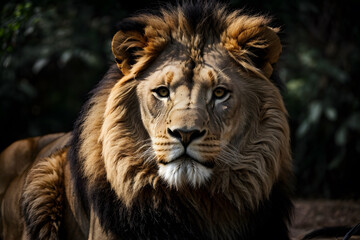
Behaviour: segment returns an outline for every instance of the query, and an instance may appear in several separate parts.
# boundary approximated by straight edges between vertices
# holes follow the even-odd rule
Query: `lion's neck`
[[[223,194],[210,194],[207,188],[201,188],[193,191],[189,188],[180,190],[170,189],[159,180],[155,187],[147,184],[137,192],[136,196],[129,206],[120,200],[109,184],[103,179],[100,184],[89,193],[92,199],[91,206],[99,217],[102,226],[107,230],[125,239],[144,239],[151,235],[153,239],[236,239],[240,236],[251,236],[258,233],[258,229],[248,229],[249,224],[260,228],[280,224],[287,213],[282,212],[267,203],[273,200],[267,200],[259,205],[259,208],[253,211],[241,211]],[[274,193],[272,197],[281,204],[290,204],[287,198],[286,199],[281,191]],[[260,219],[254,218],[259,211],[264,212],[266,218]],[[271,221],[266,217],[271,217]]]
[[[108,230],[127,239],[136,238],[143,236],[158,236],[159,239],[168,238],[169,234],[176,239],[192,239],[195,235],[202,239],[208,239],[220,236],[232,235],[236,236],[244,226],[240,218],[243,217],[239,211],[231,202],[222,195],[210,195],[207,189],[182,189],[180,190],[170,189],[159,180],[155,187],[148,184],[133,194],[134,197],[129,205],[120,200],[109,184],[99,186],[90,194],[93,200],[92,205],[99,216],[101,224]],[[163,232],[158,231],[163,228]]]

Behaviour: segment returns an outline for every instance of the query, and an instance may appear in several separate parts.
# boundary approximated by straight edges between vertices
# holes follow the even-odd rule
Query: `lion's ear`
[[[232,30],[227,33],[230,34],[231,44],[225,44],[233,57],[246,68],[251,65],[255,66],[256,68],[261,70],[263,75],[268,79],[272,74],[274,65],[278,60],[282,50],[281,42],[277,34],[279,29],[262,25],[258,26],[254,26],[246,29],[229,29]]]
[[[141,50],[146,46],[146,39],[142,30],[142,29],[131,30],[125,29],[123,30],[119,30],[114,36],[112,40],[112,51],[116,61],[117,65],[124,75],[126,75],[130,72],[131,68],[135,63],[140,54]]]

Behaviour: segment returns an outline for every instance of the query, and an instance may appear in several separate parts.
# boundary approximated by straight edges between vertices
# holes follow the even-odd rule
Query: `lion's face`
[[[174,54],[173,49],[180,49],[174,46],[169,46],[153,64],[138,80],[140,82],[137,89],[142,116],[143,123],[151,139],[153,150],[156,156],[156,161],[159,168],[159,175],[170,185],[178,188],[185,184],[189,184],[193,186],[199,186],[207,181],[211,177],[215,163],[223,146],[228,146],[234,135],[239,133],[239,122],[242,122],[240,86],[243,77],[236,71],[225,51],[222,46],[213,44],[210,49],[205,49],[202,61],[195,63],[187,58],[186,54],[178,51]]]

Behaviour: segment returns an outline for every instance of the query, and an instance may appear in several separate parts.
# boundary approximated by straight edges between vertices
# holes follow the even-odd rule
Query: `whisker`
[[[171,142],[155,142],[154,145],[164,146],[165,145],[172,145],[175,143]]]
[[[144,140],[139,143],[138,146],[140,146],[134,154],[138,159],[143,159],[143,162],[146,163],[152,163],[156,160],[156,156],[152,147],[152,143],[151,139],[146,139],[148,140]]]

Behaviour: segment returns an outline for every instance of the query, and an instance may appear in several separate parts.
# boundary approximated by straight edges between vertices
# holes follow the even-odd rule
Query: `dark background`
[[[292,132],[292,144],[296,182],[296,197],[352,198],[360,198],[360,50],[360,31],[358,22],[360,5],[358,0],[334,1],[324,0],[320,1],[304,0],[256,0],[251,1],[231,0],[231,8],[245,8],[247,12],[268,14],[274,17],[274,25],[283,28],[280,34],[284,48],[279,64],[279,74],[287,87],[283,94],[290,115],[289,120]],[[0,4],[1,10],[0,41],[0,117],[1,125],[0,150],[4,148],[16,139],[61,131],[70,131],[76,118],[81,106],[87,98],[87,94],[101,78],[113,61],[110,46],[111,39],[116,30],[116,23],[123,18],[145,8],[157,8],[166,1],[129,0],[125,1],[64,0],[60,1],[32,0],[28,1],[10,1]]]

